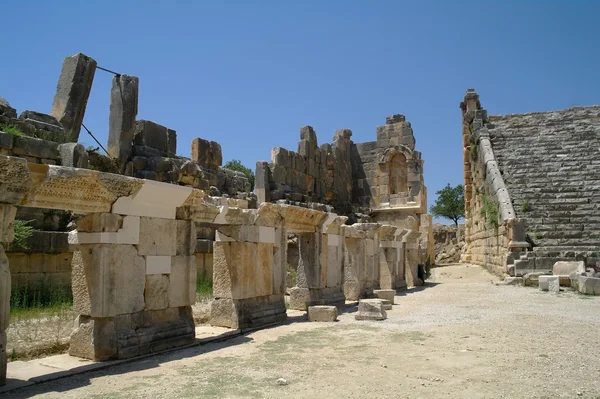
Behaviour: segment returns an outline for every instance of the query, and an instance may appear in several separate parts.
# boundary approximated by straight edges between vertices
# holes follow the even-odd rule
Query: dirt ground
[[[434,268],[426,287],[399,294],[387,320],[380,322],[355,321],[351,312],[341,314],[337,323],[308,323],[302,313],[296,313],[287,324],[255,332],[223,342],[172,352],[100,371],[84,374],[31,387],[11,394],[13,398],[39,397],[60,398],[295,398],[541,398],[600,398],[599,338],[600,334],[600,297],[581,296],[572,292],[544,293],[532,288],[494,284],[495,279],[477,266],[460,266]]]

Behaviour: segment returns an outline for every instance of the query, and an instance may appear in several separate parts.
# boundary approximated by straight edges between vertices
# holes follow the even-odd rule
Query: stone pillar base
[[[195,340],[195,327],[191,307],[187,306],[176,308],[170,308],[159,310],[145,311],[105,318],[94,318],[87,316],[79,316],[77,321],[79,325],[71,335],[69,354],[73,356],[81,357],[97,361],[116,359],[124,359],[161,351],[189,344]]]
[[[211,315],[210,324],[212,325],[236,329],[241,328],[254,328],[281,322],[286,320],[287,317],[285,303],[283,295],[272,295],[270,296],[238,300],[228,299],[214,299],[211,305]]]
[[[290,309],[305,311],[309,306],[320,305],[340,306],[344,304],[346,299],[341,285],[336,287],[329,287],[316,289],[312,289],[295,287],[290,290],[290,298],[289,305]]]
[[[356,281],[345,281],[343,288],[346,301],[357,301],[361,298],[365,298],[365,286],[364,282]]]

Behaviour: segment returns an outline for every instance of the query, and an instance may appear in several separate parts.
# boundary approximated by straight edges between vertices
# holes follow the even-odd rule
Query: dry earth
[[[432,278],[426,288],[404,293],[396,298],[397,304],[384,322],[356,322],[352,313],[342,314],[338,323],[308,323],[300,313],[285,325],[258,331],[228,341],[177,351],[104,370],[71,377],[13,392],[11,397],[90,398],[311,398],[315,397],[348,398],[558,398],[600,398],[600,364],[598,360],[598,341],[600,329],[600,297],[584,297],[568,291],[557,294],[543,293],[536,289],[492,284],[495,278],[475,266],[450,266],[432,269]],[[281,377],[286,380],[285,386],[277,383]]]

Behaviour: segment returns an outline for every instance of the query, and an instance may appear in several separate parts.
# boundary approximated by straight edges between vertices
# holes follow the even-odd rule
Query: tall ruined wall
[[[422,262],[434,262],[434,248],[430,217],[427,213],[427,199],[423,176],[423,162],[420,152],[415,151],[415,140],[410,122],[399,114],[386,118],[386,125],[376,127],[376,141],[356,144],[350,140],[352,133],[349,129],[336,130],[333,144],[324,144],[318,148],[316,134],[311,126],[302,127],[298,153],[277,147],[272,150],[272,162],[258,161],[256,169],[256,194],[258,203],[287,200],[294,204],[313,202],[327,204],[341,214],[350,215],[348,223],[376,221],[403,228],[421,231],[419,250]]]
[[[338,209],[349,210],[352,176],[350,163],[351,147],[352,142],[350,138],[353,132],[347,129],[341,129],[335,132],[333,144],[324,144],[319,147],[316,134],[313,128],[305,125],[301,130],[297,153],[280,147],[273,148],[270,163],[262,162],[257,162],[257,194],[260,202],[276,201],[283,199],[298,202],[315,202],[332,205]]]
[[[353,185],[353,200],[361,206],[372,208],[408,207],[424,207],[421,213],[426,213],[426,201],[422,171],[423,163],[420,152],[415,151],[415,140],[410,122],[407,122],[403,115],[395,115],[386,119],[386,124],[377,128],[377,141],[357,144],[353,149],[352,163],[354,180]]]
[[[465,167],[465,203],[467,214],[466,252],[463,259],[488,266],[496,271],[518,276],[533,272],[551,272],[555,262],[563,260],[582,260],[590,266],[595,265],[600,253],[600,224],[595,216],[600,203],[595,194],[600,186],[596,168],[599,163],[596,150],[600,144],[600,106],[579,107],[558,111],[488,117],[479,102],[479,97],[474,90],[468,90],[461,106],[463,113],[463,139]]]
[[[516,218],[510,197],[491,146],[487,124],[487,112],[481,108],[478,95],[472,90],[468,90],[461,105],[463,116],[462,130],[465,180],[466,249],[460,261],[482,265],[492,272],[499,274],[508,273],[507,263],[513,263],[515,257],[519,258],[528,245],[525,241],[524,229]]]

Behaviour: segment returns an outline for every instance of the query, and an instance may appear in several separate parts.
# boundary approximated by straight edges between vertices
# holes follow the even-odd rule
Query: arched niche
[[[390,195],[399,194],[408,191],[408,179],[407,175],[408,173],[406,156],[402,152],[397,152],[390,157],[388,165],[388,176],[389,180],[388,185]]]

